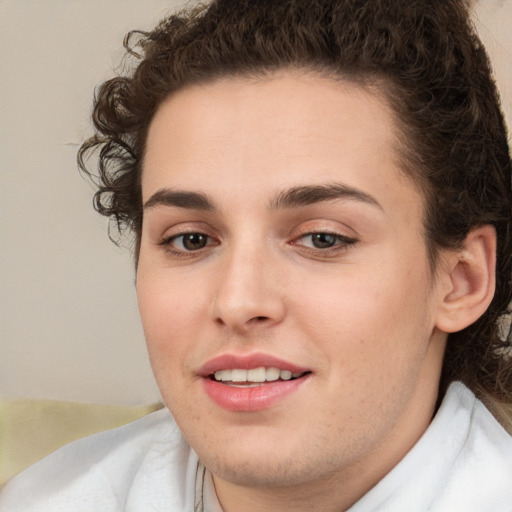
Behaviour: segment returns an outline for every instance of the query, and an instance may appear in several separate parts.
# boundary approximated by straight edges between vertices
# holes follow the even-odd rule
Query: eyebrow
[[[206,211],[212,211],[216,209],[212,200],[206,195],[202,193],[176,190],[166,189],[160,189],[149,198],[144,204],[144,210],[159,206],[173,206],[188,209],[192,209]]]
[[[347,199],[362,202],[383,209],[376,199],[361,190],[338,183],[332,183],[323,185],[309,185],[293,187],[280,192],[269,203],[269,210],[276,210],[299,207],[336,199]],[[151,196],[143,205],[144,210],[160,206],[172,206],[187,209],[191,209],[203,211],[217,211],[215,204],[205,193],[168,189],[160,189]]]
[[[361,202],[383,209],[376,199],[370,195],[358,189],[342,184],[336,183],[324,184],[326,185],[299,186],[288,189],[279,193],[270,203],[270,209],[276,209],[293,208],[317,203],[325,201],[340,199],[347,199]]]

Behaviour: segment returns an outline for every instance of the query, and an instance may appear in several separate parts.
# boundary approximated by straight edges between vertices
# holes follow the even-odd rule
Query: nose
[[[247,334],[255,330],[274,326],[282,322],[285,316],[285,307],[283,290],[280,284],[278,265],[272,255],[246,246],[232,251],[222,263],[217,279],[217,284],[213,304],[213,315],[215,323],[219,326],[240,334]]]

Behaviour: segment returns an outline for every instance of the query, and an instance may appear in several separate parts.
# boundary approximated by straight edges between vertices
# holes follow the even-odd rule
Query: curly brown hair
[[[488,58],[471,24],[468,9],[463,0],[225,0],[216,0],[166,17],[152,32],[132,31],[125,38],[126,51],[137,63],[131,72],[103,83],[97,91],[93,116],[96,133],[81,146],[78,157],[80,168],[96,180],[95,209],[114,220],[120,232],[127,230],[134,233],[136,262],[142,225],[141,174],[148,128],[157,109],[164,99],[180,88],[226,76],[262,76],[280,68],[297,67],[380,88],[397,115],[401,126],[403,167],[420,187],[425,198],[426,212],[424,221],[428,252],[434,269],[439,248],[459,248],[472,228],[491,223],[497,231],[497,289],[490,307],[478,321],[462,331],[449,336],[441,385],[442,391],[452,380],[462,380],[505,422],[512,422],[512,358],[503,355],[511,340],[499,335],[496,322],[507,310],[511,300],[512,253],[512,207],[511,164],[506,131]],[[98,149],[97,171],[87,169],[87,156]]]

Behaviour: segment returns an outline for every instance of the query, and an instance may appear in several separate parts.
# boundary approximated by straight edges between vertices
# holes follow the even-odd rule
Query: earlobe
[[[468,234],[461,249],[450,254],[444,263],[441,278],[445,284],[440,290],[441,294],[436,325],[440,330],[449,333],[460,331],[474,322],[485,312],[493,298],[495,289],[496,241],[496,233],[494,227],[490,225],[484,225],[473,230]]]

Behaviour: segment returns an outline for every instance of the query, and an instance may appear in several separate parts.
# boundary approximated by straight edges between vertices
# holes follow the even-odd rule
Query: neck
[[[298,512],[322,510],[322,512],[339,512],[347,509],[358,499],[354,499],[354,488],[341,482],[338,475],[332,475],[318,482],[309,482],[303,485],[286,488],[251,488],[238,486],[214,477],[215,489],[220,503],[224,512],[257,512],[263,510],[271,510],[275,512],[287,512],[291,510]],[[360,491],[360,496],[365,493]]]

